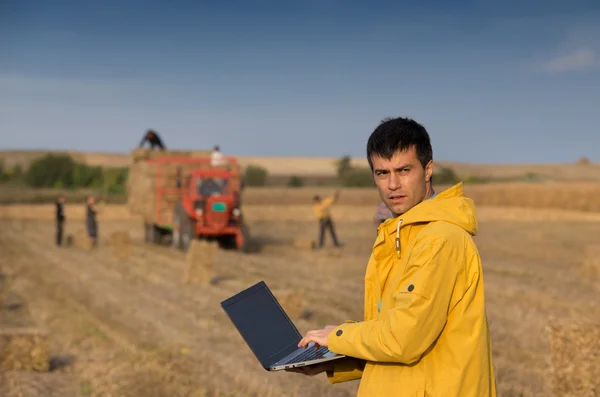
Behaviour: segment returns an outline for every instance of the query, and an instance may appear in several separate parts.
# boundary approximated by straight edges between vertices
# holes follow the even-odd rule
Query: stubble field
[[[141,222],[119,205],[106,205],[99,216],[100,244],[96,250],[55,247],[52,205],[0,207],[0,266],[10,281],[10,290],[23,298],[39,325],[49,329],[52,356],[71,359],[54,372],[70,374],[82,396],[354,396],[358,382],[330,386],[323,376],[311,378],[289,373],[268,373],[261,368],[220,308],[219,302],[261,279],[277,291],[287,290],[301,294],[301,314],[294,319],[301,332],[362,317],[363,275],[376,231],[372,221],[374,206],[354,203],[348,198],[333,210],[338,233],[345,246],[341,251],[314,252],[293,244],[317,235],[311,207],[298,200],[288,200],[288,205],[247,203],[246,212],[251,232],[260,249],[254,253],[219,252],[211,285],[184,284],[185,255],[171,248],[143,244]],[[476,240],[484,262],[484,278],[499,396],[549,396],[550,367],[547,325],[554,319],[573,324],[600,323],[600,214],[592,212],[594,201],[585,212],[478,205],[479,231]],[[132,239],[130,256],[122,260],[114,256],[108,238],[116,231],[127,231]],[[67,235],[83,229],[83,212],[81,206],[67,207]]]

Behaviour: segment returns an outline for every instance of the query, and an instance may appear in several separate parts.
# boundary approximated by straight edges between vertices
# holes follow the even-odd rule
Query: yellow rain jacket
[[[472,236],[476,234],[478,225],[473,201],[463,196],[462,182],[413,207],[399,217],[389,219],[381,224],[367,268],[365,277],[364,322],[347,321],[328,334],[329,350],[351,357],[338,361],[326,375],[331,383],[360,379],[358,397],[388,397],[496,397],[496,389],[489,330],[485,306],[483,277],[480,257]]]

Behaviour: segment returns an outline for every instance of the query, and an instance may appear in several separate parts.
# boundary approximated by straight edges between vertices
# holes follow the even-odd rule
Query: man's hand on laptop
[[[306,348],[311,341],[315,343],[314,347],[317,349],[321,346],[328,347],[328,336],[330,332],[339,326],[333,325],[327,325],[324,329],[308,331],[298,344],[298,347],[302,347]]]
[[[314,376],[321,373],[328,371],[333,371],[333,362],[325,362],[321,363],[302,367],[287,369],[284,371],[303,374],[309,376]]]

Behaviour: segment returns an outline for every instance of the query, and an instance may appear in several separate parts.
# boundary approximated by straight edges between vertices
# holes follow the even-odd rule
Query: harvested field
[[[7,274],[16,274],[10,288],[25,298],[35,319],[49,328],[50,356],[71,362],[51,372],[76,378],[82,394],[93,396],[115,395],[136,396],[202,395],[207,396],[355,396],[357,382],[332,386],[322,377],[307,378],[297,374],[271,373],[262,370],[219,306],[220,301],[258,281],[265,279],[292,314],[301,331],[362,317],[363,272],[376,231],[371,221],[374,207],[343,204],[335,209],[338,233],[346,245],[342,250],[313,251],[293,245],[316,238],[311,206],[250,205],[246,208],[252,234],[260,244],[260,251],[251,255],[220,251],[212,260],[210,283],[184,283],[189,266],[186,255],[170,248],[142,244],[143,232],[139,219],[129,215],[124,206],[106,206],[100,217],[100,247],[91,251],[74,247],[56,248],[53,244],[52,206],[0,207],[0,246]],[[580,271],[594,253],[600,231],[600,213],[481,206],[478,211],[480,232],[476,239],[484,260],[485,284],[499,394],[504,397],[550,396],[557,369],[550,366],[549,358],[555,354],[546,331],[554,317],[572,324],[600,324],[600,280]],[[67,206],[66,235],[83,226],[83,211]],[[125,231],[129,237],[129,253],[119,258],[112,254],[113,244]]]

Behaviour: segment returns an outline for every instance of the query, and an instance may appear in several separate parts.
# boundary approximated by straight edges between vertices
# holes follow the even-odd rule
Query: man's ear
[[[433,160],[430,160],[426,166],[425,169],[425,179],[427,183],[430,182],[433,172],[434,165]]]

